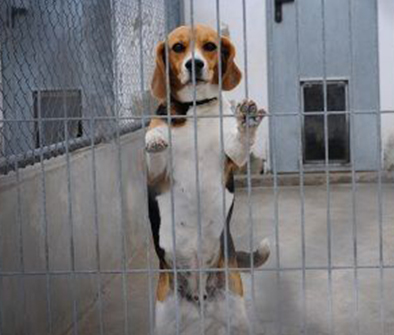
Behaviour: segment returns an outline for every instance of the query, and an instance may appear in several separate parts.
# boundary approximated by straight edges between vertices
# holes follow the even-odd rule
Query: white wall
[[[248,55],[248,73],[249,97],[253,99],[264,108],[268,108],[268,91],[266,39],[266,0],[246,0],[246,20],[248,43],[247,49]],[[379,38],[380,72],[381,106],[382,110],[394,110],[394,0],[377,0],[379,5]],[[220,17],[222,26],[228,25],[231,38],[238,50],[237,61],[243,72],[245,68],[243,34],[244,29],[242,17],[242,0],[221,0],[220,5]],[[394,168],[394,115],[385,114],[382,118],[382,140],[384,153],[385,166]],[[204,23],[216,28],[217,23],[216,0],[194,0],[194,23]],[[258,156],[268,158],[268,130],[267,119],[259,131],[258,141],[255,146],[255,152]],[[235,90],[227,94],[229,99],[239,100],[245,97],[245,83],[244,79],[240,86]],[[190,0],[185,0],[185,18],[186,24],[190,24]]]
[[[379,8],[379,46],[380,68],[380,75],[381,109],[394,111],[394,0],[378,0]],[[382,119],[382,140],[384,153],[384,163],[386,168],[394,169],[394,114],[383,114]]]
[[[260,108],[268,109],[267,72],[266,31],[266,18],[265,1],[259,0],[246,0],[246,29],[248,41],[247,42],[247,61],[249,98],[254,99]],[[242,18],[242,0],[222,0],[220,3],[220,17],[222,26],[227,25],[229,29],[231,41],[235,44],[237,51],[236,61],[243,73],[245,73],[244,40],[243,36],[244,30],[244,26]],[[194,0],[194,22],[207,24],[216,29],[217,25],[217,20],[216,1],[212,0]],[[266,119],[260,127],[258,139],[255,146],[254,151],[259,157],[268,157],[268,120]],[[226,93],[227,98],[231,100],[239,101],[245,98],[245,80],[243,79],[241,83],[236,89],[231,92]],[[190,24],[190,0],[185,0],[185,18],[186,24]]]

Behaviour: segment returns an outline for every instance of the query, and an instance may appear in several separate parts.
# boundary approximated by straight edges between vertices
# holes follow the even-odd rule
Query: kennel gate
[[[87,328],[79,328],[83,318],[78,297],[80,276],[93,277],[95,292],[92,296],[98,316],[97,334],[108,333],[105,320],[105,276],[119,276],[123,309],[118,324],[120,334],[136,334],[129,316],[133,302],[128,296],[133,274],[146,276],[149,283],[147,292],[149,333],[153,333],[154,297],[154,276],[160,271],[151,264],[150,236],[147,228],[145,244],[148,262],[146,267],[134,268],[128,265],[126,229],[128,211],[122,183],[125,168],[122,137],[138,133],[150,117],[145,111],[155,108],[148,94],[148,77],[153,63],[152,52],[155,43],[180,22],[182,9],[186,20],[194,26],[197,1],[190,1],[184,8],[179,1],[91,1],[83,3],[76,0],[56,3],[48,9],[43,1],[31,4],[9,0],[0,5],[2,26],[7,28],[1,38],[2,64],[2,115],[0,133],[2,146],[1,171],[16,180],[14,223],[18,230],[13,236],[3,230],[0,239],[2,246],[0,257],[0,334],[9,334],[10,329],[28,334],[35,331],[28,317],[10,314],[6,291],[18,292],[17,300],[22,306],[21,312],[28,313],[28,277],[43,278],[45,302],[44,315],[46,334],[57,334],[53,287],[57,277],[67,277],[71,300],[68,310],[70,321],[62,333],[84,334]],[[377,1],[334,1],[330,0],[312,1],[302,0],[288,1],[266,1],[269,78],[270,161],[273,178],[274,205],[273,218],[273,259],[270,266],[251,270],[251,319],[256,318],[255,275],[260,272],[274,273],[277,281],[277,291],[281,289],[281,277],[287,272],[301,273],[300,299],[303,311],[298,334],[308,334],[306,293],[308,271],[326,271],[328,282],[327,298],[329,333],[335,334],[332,283],[333,271],[353,270],[354,316],[356,333],[360,335],[359,320],[359,271],[365,269],[378,271],[380,296],[379,315],[381,327],[377,333],[387,335],[384,296],[384,273],[394,266],[384,263],[383,234],[381,115],[393,112],[379,110]],[[353,265],[333,266],[331,258],[332,248],[330,200],[332,171],[337,169],[330,161],[329,117],[342,115],[346,120],[349,156],[345,160],[351,173],[352,203]],[[327,202],[326,211],[328,261],[326,266],[308,266],[306,262],[305,219],[305,173],[309,167],[305,159],[305,139],[302,132],[305,127],[305,117],[320,117],[320,130],[323,134],[323,156],[319,167],[325,174]],[[377,264],[365,266],[358,263],[357,217],[356,196],[358,171],[365,169],[363,163],[357,167],[358,138],[355,121],[361,113],[368,121],[373,140],[367,142],[369,149],[365,166],[376,173],[379,237],[379,260]],[[348,59],[346,76],[331,75],[327,62],[332,55],[327,52],[328,35],[327,16],[333,8],[335,12],[341,11],[348,54],[353,56],[356,49],[354,20],[361,11],[370,18],[367,25],[374,44],[370,46],[369,77],[373,80],[372,105],[358,105],[360,92],[352,85],[356,79],[357,63],[352,56]],[[118,191],[119,259],[115,268],[105,268],[101,263],[99,212],[97,160],[104,145],[114,142],[115,187]],[[93,268],[78,268],[74,231],[75,204],[72,179],[77,177],[71,171],[73,151],[81,148],[90,151],[89,167],[91,175],[94,247],[95,260]],[[299,178],[302,256],[302,266],[285,267],[281,264],[280,253],[279,204],[280,172],[297,171]],[[52,200],[48,198],[47,159],[55,156],[64,157],[66,189],[69,266],[51,267],[51,249],[47,202]],[[43,270],[28,265],[22,226],[23,216],[23,167],[36,162],[40,182],[39,201],[44,254]],[[307,48],[302,47],[300,31],[308,6],[313,6],[315,25],[319,25],[317,43],[321,43],[317,54],[319,74],[303,77],[301,60]],[[241,0],[243,36],[243,64],[239,64],[244,72],[244,97],[250,96],[248,52],[248,29],[247,0]],[[254,209],[252,205],[252,172],[249,160],[246,171],[248,232],[249,247],[253,250],[255,239]],[[317,91],[321,101],[318,110],[306,109],[306,81],[312,93]],[[334,84],[344,101],[339,108],[331,110],[329,104],[330,84]],[[224,1],[216,0],[215,4],[215,28],[221,33],[221,11]],[[277,305],[276,334],[283,334],[280,300]],[[279,61],[294,65],[290,71],[282,71]],[[9,317],[27,323],[16,329]],[[56,43],[66,37],[69,45],[62,49]],[[291,101],[283,99],[284,106],[278,102],[284,94],[293,96]],[[34,21],[35,31],[26,29],[30,19]],[[10,237],[13,248],[5,247],[5,237]],[[283,141],[283,133],[292,134],[291,140]],[[197,160],[195,174],[197,189],[199,185]],[[286,85],[281,86],[280,74],[286,76]],[[135,27],[134,34],[127,35],[128,26]],[[291,157],[291,163],[282,162],[281,157]],[[141,142],[138,150],[132,151],[136,156],[141,155]],[[47,46],[45,41],[49,41],[49,50],[39,55]],[[196,153],[199,133],[194,137]],[[175,279],[181,269],[173,268]],[[61,110],[62,114],[50,115],[55,110]],[[289,62],[289,53],[294,56],[293,62]],[[83,26],[80,34],[72,34]],[[35,34],[34,41],[25,42]],[[252,331],[258,334],[260,330],[252,327]],[[48,74],[42,69],[48,64]],[[35,21],[43,13],[49,14]],[[231,269],[225,268],[226,277]],[[44,29],[49,25],[53,32]],[[135,58],[130,61],[130,52]]]

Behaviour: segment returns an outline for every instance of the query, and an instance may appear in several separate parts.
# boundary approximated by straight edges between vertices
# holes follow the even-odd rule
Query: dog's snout
[[[194,61],[195,67],[195,71],[197,74],[201,72],[201,71],[204,67],[204,63],[203,61],[199,59],[195,59]],[[193,63],[192,59],[191,59],[187,61],[185,65],[186,69],[191,73],[193,70]]]

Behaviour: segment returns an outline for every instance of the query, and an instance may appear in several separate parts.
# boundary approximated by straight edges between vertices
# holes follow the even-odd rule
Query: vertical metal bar
[[[322,33],[322,62],[323,78],[324,124],[325,159],[326,190],[327,202],[327,210],[326,214],[327,226],[327,241],[328,263],[328,314],[329,330],[330,334],[334,334],[333,312],[332,289],[332,242],[331,217],[330,206],[331,208],[330,196],[331,192],[330,187],[329,155],[328,125],[327,91],[326,45],[325,8],[325,0],[321,0],[321,5],[322,7],[321,11]]]
[[[27,332],[27,326],[25,318],[27,312],[26,307],[26,292],[24,282],[24,275],[25,271],[24,258],[23,235],[23,220],[21,204],[21,197],[20,184],[21,184],[18,164],[18,160],[16,158],[15,163],[16,190],[17,194],[17,223],[18,227],[19,257],[19,264],[21,275],[19,279],[20,283],[19,284],[20,290],[22,297],[22,308],[23,314],[22,316],[24,320],[23,328],[25,333]],[[0,317],[1,320],[1,314]]]
[[[376,59],[375,69],[378,80],[378,97],[379,97],[376,114],[377,138],[377,151],[378,173],[378,199],[377,197],[378,205],[378,214],[379,236],[379,276],[380,298],[380,320],[381,334],[386,335],[386,331],[385,316],[385,304],[384,293],[385,289],[384,274],[384,260],[383,237],[383,206],[382,183],[382,136],[381,119],[380,86],[380,67],[379,32],[379,13],[378,0],[373,2],[376,15],[375,25],[376,37],[374,41],[377,54]]]
[[[282,335],[281,316],[281,301],[280,296],[281,292],[280,288],[281,284],[280,257],[279,232],[279,219],[278,196],[278,178],[276,160],[276,137],[275,133],[276,123],[276,117],[275,112],[277,114],[275,100],[275,73],[274,56],[273,35],[273,30],[274,12],[272,6],[272,1],[267,1],[267,36],[269,55],[268,77],[270,80],[269,89],[269,104],[272,115],[269,120],[270,134],[270,153],[274,182],[274,214],[273,212],[274,219],[273,226],[275,234],[276,269],[276,278],[277,286],[276,290],[277,300],[277,308],[276,312],[277,316],[277,322],[276,326],[278,335]]]
[[[302,275],[302,317],[301,334],[307,335],[308,331],[307,322],[307,316],[306,314],[307,310],[306,287],[306,256],[305,233],[305,205],[304,174],[303,151],[303,113],[301,101],[302,101],[301,93],[300,76],[301,71],[300,58],[299,13],[299,4],[298,0],[295,4],[295,17],[296,43],[297,51],[296,49],[297,65],[297,79],[296,83],[298,95],[298,108],[299,130],[299,142],[298,140],[299,148],[298,156],[299,166],[299,174],[300,196],[300,207],[301,227],[301,231]]]
[[[43,226],[44,236],[45,259],[46,283],[46,296],[47,322],[47,330],[48,334],[52,334],[52,317],[50,291],[50,277],[49,273],[50,269],[49,260],[49,252],[48,229],[48,225],[46,207],[46,188],[45,169],[44,165],[43,144],[43,122],[41,112],[41,93],[38,89],[37,94],[38,119],[39,137],[40,159],[41,183],[41,198],[42,202],[41,213],[41,217]]]
[[[225,160],[224,141],[223,118],[223,105],[222,88],[223,84],[222,77],[222,67],[223,67],[221,55],[222,50],[221,39],[220,16],[220,0],[216,0],[216,27],[218,35],[218,75],[219,97],[219,114],[220,142],[221,162],[224,166]],[[229,277],[228,254],[228,229],[226,219],[227,219],[226,206],[226,189],[224,183],[222,183],[222,212],[224,240],[224,251],[225,273],[225,288],[226,310],[226,334],[230,334],[230,327],[231,323],[230,316],[229,293]],[[221,176],[221,180],[225,180],[224,175],[224,169],[222,169]]]
[[[122,186],[122,157],[120,140],[119,121],[118,108],[116,114],[116,137],[115,141],[117,146],[117,150],[118,172],[117,170],[118,178],[119,204],[120,216],[120,229],[122,266],[122,288],[124,308],[124,331],[125,335],[129,334],[128,315],[128,304],[127,300],[128,294],[126,269],[127,271],[126,248],[126,235],[124,208],[124,200]]]
[[[168,129],[169,143],[169,163],[169,169],[170,186],[171,208],[172,241],[173,261],[173,268],[175,291],[174,289],[175,301],[175,307],[176,335],[180,335],[180,304],[178,294],[178,271],[177,267],[176,246],[175,214],[175,203],[174,192],[173,185],[174,187],[173,164],[173,147],[172,149],[173,141],[171,128],[169,125]],[[166,70],[166,91],[167,113],[167,122],[170,126],[172,122],[171,111],[171,96],[170,73],[170,67],[169,62],[165,62]],[[168,39],[169,29],[168,25],[169,19],[166,11],[166,21],[167,23],[165,27],[165,59],[169,59],[169,50]],[[164,0],[165,8],[168,8],[167,3],[168,0]]]
[[[89,121],[89,125],[91,136],[91,141],[90,145],[92,156],[92,186],[93,198],[94,218],[95,240],[96,257],[97,281],[98,310],[99,316],[99,331],[100,335],[104,334],[103,316],[102,305],[102,288],[101,267],[100,244],[100,237],[99,222],[98,213],[97,190],[97,175],[96,170],[95,147],[95,119],[92,117]]]
[[[72,199],[71,176],[70,168],[69,141],[69,136],[66,105],[65,98],[65,92],[63,92],[62,102],[63,104],[63,114],[65,118],[64,123],[65,149],[66,159],[67,181],[68,207],[68,223],[70,231],[70,249],[71,271],[72,289],[73,311],[73,334],[76,335],[78,334],[78,310],[76,296],[76,291],[75,287],[76,283],[75,268],[75,256],[74,237],[73,216]]]
[[[250,154],[250,131],[248,119],[250,115],[247,115],[246,130],[246,135],[248,146],[248,153],[246,165],[247,173],[247,194],[248,210],[249,232],[249,241],[250,259],[251,281],[251,291],[253,315],[253,321],[250,329],[252,334],[255,334],[256,311],[255,292],[255,277],[254,270],[253,253],[254,231],[254,225],[252,203],[252,197],[251,169]],[[245,92],[245,98],[249,100],[249,92],[248,69],[248,54],[247,29],[246,0],[242,0],[242,9],[243,31],[243,46],[244,56]]]
[[[151,231],[149,223],[149,219],[146,215],[145,220],[146,224],[146,249],[147,255],[148,277],[148,288],[149,310],[149,334],[154,335],[154,312],[153,289],[153,276],[151,260]],[[140,73],[140,85],[141,95],[144,100],[143,94],[145,90],[145,86],[144,84],[145,80],[144,65],[143,48],[142,23],[142,0],[138,0],[138,12],[140,25],[138,31],[139,49]],[[146,125],[145,111],[150,107],[143,100],[142,122],[144,128]],[[147,188],[144,188],[144,199],[146,199],[146,203],[148,203],[148,199]],[[147,169],[143,169],[144,181],[147,181],[146,170]]]
[[[119,208],[120,220],[119,224],[120,230],[121,252],[121,258],[122,268],[121,272],[122,282],[122,289],[124,313],[124,334],[129,335],[128,303],[127,298],[128,300],[127,276],[126,272],[127,268],[126,243],[125,210],[125,205],[122,186],[122,152],[120,134],[119,105],[119,101],[118,97],[115,97],[114,108],[115,106],[115,142],[117,149],[117,163],[118,167],[117,172],[117,180],[119,196]],[[113,72],[116,79],[114,85],[114,91],[118,93],[118,57],[117,53],[118,49],[117,34],[117,23],[115,15],[112,12],[112,19],[111,21],[112,31],[115,32],[112,37],[112,49],[114,56]],[[116,0],[112,0],[111,5],[111,10],[116,12]]]
[[[348,13],[349,27],[349,37],[348,35],[350,52],[350,76],[351,80],[349,84],[349,103],[347,110],[350,114],[350,148],[352,187],[352,229],[353,251],[353,255],[354,279],[353,283],[354,293],[354,304],[353,317],[355,321],[356,330],[356,334],[360,334],[359,323],[359,291],[358,268],[358,254],[357,231],[356,191],[357,189],[356,183],[355,160],[355,148],[354,144],[355,140],[355,130],[354,125],[355,121],[354,108],[354,86],[353,82],[354,76],[354,71],[353,34],[352,6],[353,2],[350,0],[348,2],[349,9]]]
[[[198,271],[199,275],[199,295],[201,322],[201,334],[205,334],[205,321],[204,308],[203,289],[202,285],[203,281],[203,276],[202,249],[202,233],[201,210],[200,187],[198,144],[198,118],[196,110],[196,86],[195,63],[195,48],[194,15],[194,0],[191,0],[190,5],[191,22],[192,38],[191,42],[192,58],[192,73],[193,95],[193,105],[194,137],[195,165],[195,180],[196,188],[197,210],[198,234],[198,259],[199,267]]]

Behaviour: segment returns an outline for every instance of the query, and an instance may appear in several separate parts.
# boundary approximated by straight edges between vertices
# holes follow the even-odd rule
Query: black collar
[[[174,99],[172,99],[172,103],[173,102],[181,107],[182,110],[187,110],[194,105],[194,101],[186,102],[182,102],[178,100]],[[210,98],[201,100],[196,100],[195,102],[196,106],[198,106],[209,103],[215,100],[217,100],[217,97],[212,97],[214,98]]]

